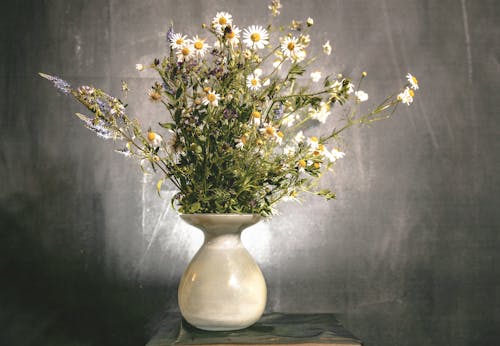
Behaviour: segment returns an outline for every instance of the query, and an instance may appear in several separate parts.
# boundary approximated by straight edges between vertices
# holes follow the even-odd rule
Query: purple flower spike
[[[43,73],[39,73],[40,76],[49,80],[53,82],[54,86],[59,90],[65,94],[69,94],[72,90],[70,84],[58,77],[49,75]]]

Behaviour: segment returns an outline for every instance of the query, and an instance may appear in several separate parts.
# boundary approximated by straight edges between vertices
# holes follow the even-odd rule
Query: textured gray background
[[[279,216],[246,232],[245,241],[264,271],[269,287],[268,311],[307,312],[342,312],[344,324],[368,345],[498,345],[500,321],[499,182],[500,2],[493,0],[413,0],[358,1],[285,1],[281,21],[310,16],[316,20],[314,40],[331,40],[334,54],[320,62],[323,70],[355,75],[366,69],[370,74],[364,87],[373,102],[403,84],[403,76],[410,71],[419,78],[421,88],[412,107],[401,107],[393,120],[348,132],[341,146],[347,154],[324,184],[334,185],[339,199],[330,203],[312,197],[300,205],[283,203]],[[35,76],[38,71],[59,75],[77,85],[91,83],[118,95],[121,79],[128,80],[132,90],[129,95],[130,111],[147,124],[154,125],[163,112],[146,100],[146,91],[155,76],[134,70],[135,63],[145,63],[165,53],[165,30],[172,19],[178,30],[193,34],[201,32],[191,24],[209,21],[218,9],[231,12],[241,26],[267,22],[266,1],[208,1],[56,0],[52,1],[5,1],[0,17],[0,345],[144,345],[164,311],[176,310],[176,285],[185,266],[201,241],[200,232],[179,223],[165,201],[154,196],[154,181],[142,175],[135,164],[112,153],[113,143],[102,142],[81,126],[72,114],[84,108],[56,92],[49,83]]]

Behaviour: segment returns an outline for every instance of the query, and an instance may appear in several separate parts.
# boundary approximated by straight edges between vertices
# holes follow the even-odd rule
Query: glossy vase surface
[[[248,214],[184,214],[179,216],[186,222],[202,230],[205,237],[203,244],[191,261],[184,273],[179,284],[178,295],[179,306],[183,317],[191,324],[199,329],[218,331],[243,329],[253,324],[260,318],[264,311],[267,297],[267,290],[264,278],[260,269],[241,241],[241,232],[246,228],[260,221],[261,216]]]

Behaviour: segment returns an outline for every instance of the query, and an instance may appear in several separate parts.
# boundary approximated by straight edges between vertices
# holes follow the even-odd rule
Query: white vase
[[[267,296],[267,290],[264,278],[259,267],[241,242],[241,232],[246,228],[257,223],[261,219],[261,215],[241,214],[184,214],[179,216],[186,222],[204,231],[205,241],[189,264],[180,281],[178,292],[178,300],[181,313],[185,320],[197,328],[214,331],[235,330],[246,328],[256,322],[264,312]]]

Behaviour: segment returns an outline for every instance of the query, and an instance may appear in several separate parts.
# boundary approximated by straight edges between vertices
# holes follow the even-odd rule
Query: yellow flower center
[[[251,115],[252,117],[257,118],[261,118],[261,113],[259,111],[255,110],[254,110]]]
[[[284,134],[280,131],[278,131],[277,135],[281,138],[285,137],[284,136]]]
[[[418,85],[418,81],[413,75],[412,78],[411,78],[414,84]]]
[[[250,37],[250,38],[253,42],[257,42],[260,41],[261,37],[259,33],[255,32],[256,33],[252,33]]]
[[[211,88],[207,86],[208,87],[205,87],[203,88],[204,92],[209,93],[211,90]]]
[[[226,33],[226,38],[229,39],[233,39],[235,36],[235,32],[233,31]]]
[[[148,132],[147,137],[149,141],[154,141],[156,137],[156,134],[153,132]]]
[[[319,144],[318,146],[318,150],[321,151],[325,150],[324,149],[324,145],[323,144]]]
[[[203,43],[202,41],[198,41],[194,43],[194,45],[195,49],[200,50],[203,48]]]
[[[320,163],[316,162],[313,164],[313,165],[315,169],[319,169],[320,167]]]
[[[305,160],[302,159],[298,161],[298,166],[303,168],[306,167],[306,163],[307,164]]]
[[[188,47],[184,47],[181,51],[181,52],[184,56],[188,56],[190,53],[190,51]]]
[[[216,95],[212,93],[209,93],[207,96],[207,100],[210,102],[214,102],[216,99]]]
[[[314,136],[309,139],[313,142],[318,142],[318,138],[315,136]]]
[[[270,126],[268,126],[265,131],[266,134],[269,135],[273,135],[275,134],[275,130],[274,127]]]
[[[179,45],[180,45],[185,41],[181,38],[180,38],[176,40],[176,44]]]
[[[409,92],[410,96],[413,97],[414,97],[415,94],[413,90],[410,89]]]
[[[260,139],[259,138],[256,142],[256,144],[260,146],[263,145],[263,141]]]
[[[291,51],[293,51],[295,47],[295,43],[293,42],[289,42],[287,46],[287,49]]]
[[[222,17],[219,18],[219,24],[221,25],[225,25],[227,23],[227,19],[226,18],[222,16]]]
[[[320,152],[316,150],[316,151],[313,152],[313,156],[319,156],[320,154]]]
[[[256,86],[258,84],[258,80],[254,78],[254,79],[251,80],[251,84],[254,86]]]

